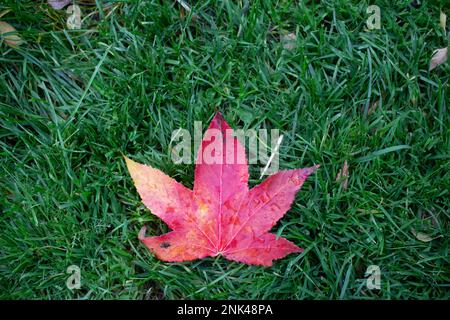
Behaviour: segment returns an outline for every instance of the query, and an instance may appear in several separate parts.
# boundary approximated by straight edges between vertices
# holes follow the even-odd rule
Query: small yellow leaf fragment
[[[416,230],[412,229],[412,232],[415,237],[420,241],[425,242],[429,242],[433,240],[430,236],[426,234],[421,232],[417,232]]]
[[[439,49],[438,49],[433,52],[433,55],[430,62],[429,71],[433,70],[434,69],[438,66],[446,62],[448,57],[448,47],[443,48]]]
[[[17,30],[7,22],[0,21],[0,35],[4,42],[8,45],[12,47],[16,47],[22,44],[24,42],[23,41],[17,33]]]
[[[11,9],[7,9],[1,12],[0,13],[0,19],[2,17],[11,11]]]
[[[444,12],[440,11],[440,25],[444,31],[445,33],[446,29],[446,22],[447,16]]]
[[[341,181],[341,183],[343,190],[347,190],[348,188],[348,187],[349,167],[347,161],[345,159],[342,169],[340,169],[336,177],[336,181]]]

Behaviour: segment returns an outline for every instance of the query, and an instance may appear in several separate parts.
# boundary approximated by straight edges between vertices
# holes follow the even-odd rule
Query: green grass
[[[382,9],[381,30],[365,31],[367,1],[288,1],[203,1],[192,8],[200,19],[180,18],[180,6],[173,1],[114,1],[112,12],[102,11],[103,0],[83,8],[85,18],[83,31],[65,30],[66,11],[51,10],[44,1],[5,1],[0,4],[0,11],[11,9],[1,20],[12,23],[27,42],[15,50],[0,42],[0,195],[0,298],[13,299],[398,299],[450,299],[449,245],[450,125],[447,107],[449,72],[448,63],[428,73],[428,64],[433,50],[447,46],[447,34],[439,27],[439,1],[426,1],[418,8],[408,8],[408,1],[372,1]],[[168,228],[143,206],[128,174],[121,154],[158,168],[192,188],[194,165],[174,165],[170,160],[170,133],[179,128],[193,129],[194,120],[206,125],[218,108],[233,127],[248,129],[279,129],[285,135],[280,152],[280,169],[320,165],[321,169],[305,183],[292,208],[273,229],[306,250],[300,255],[292,254],[266,268],[234,263],[219,257],[183,263],[165,263],[156,259],[137,239],[138,230],[146,223],[149,234],[160,234]],[[367,290],[364,274],[369,264],[381,267],[381,290]],[[78,265],[81,269],[81,289],[70,291],[66,286],[67,266]],[[350,167],[349,187],[345,191],[335,178],[345,159]],[[279,37],[291,31],[297,35],[296,49],[284,50]],[[259,184],[259,165],[251,166],[251,186]],[[434,238],[426,243],[416,238],[413,229]],[[378,108],[367,115],[370,105],[379,100]]]

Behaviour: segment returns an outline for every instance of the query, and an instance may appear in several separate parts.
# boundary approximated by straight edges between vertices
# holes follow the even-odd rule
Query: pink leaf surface
[[[217,141],[205,133],[197,158],[193,191],[188,189],[159,170],[135,162],[125,157],[128,169],[143,202],[152,213],[162,219],[173,231],[160,236],[146,237],[144,227],[138,237],[160,260],[172,262],[188,261],[211,256],[221,255],[228,259],[248,264],[270,266],[273,261],[295,252],[302,252],[301,248],[281,237],[277,237],[269,232],[276,223],[290,208],[297,193],[308,176],[314,172],[318,167],[281,171],[269,177],[260,184],[249,190],[248,185],[248,166],[245,157],[245,149],[233,135],[233,131],[218,112],[211,122],[209,128],[221,133],[223,141]],[[222,161],[210,162],[210,155]],[[221,147],[217,150],[218,142]]]
[[[71,0],[48,0],[49,5],[53,8],[57,10],[63,9],[67,4],[74,2]]]

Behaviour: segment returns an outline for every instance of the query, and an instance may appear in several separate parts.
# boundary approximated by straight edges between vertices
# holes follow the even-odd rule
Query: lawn
[[[54,10],[44,1],[3,0],[0,6],[1,19],[15,27],[25,42],[13,49],[0,39],[0,231],[0,298],[7,299],[449,299],[450,270],[449,261],[450,120],[447,112],[449,67],[446,63],[429,72],[429,63],[434,50],[448,46],[448,36],[439,23],[440,10],[449,12],[443,1],[421,1],[422,5],[409,5],[410,1],[246,1],[215,0],[198,2],[189,13],[175,1],[82,1],[82,30],[68,30],[66,10]],[[189,188],[193,186],[194,164],[176,164],[171,161],[171,134],[181,127],[193,132],[194,121],[202,121],[204,130],[218,109],[234,129],[279,129],[284,136],[279,155],[280,170],[318,165],[322,167],[305,182],[292,207],[272,231],[306,249],[276,261],[272,267],[250,266],[218,257],[180,263],[160,262],[136,237],[144,224],[149,236],[165,233],[169,228],[143,205],[124,163],[123,155],[160,169]],[[381,8],[381,29],[368,30],[366,8],[373,3]],[[364,272],[373,264],[381,270],[380,289],[368,288]],[[79,266],[81,278],[80,289],[67,288],[68,266]],[[250,166],[250,187],[260,183],[260,164]],[[349,167],[348,187],[343,178],[335,180],[345,161]],[[289,45],[283,39],[291,33]]]

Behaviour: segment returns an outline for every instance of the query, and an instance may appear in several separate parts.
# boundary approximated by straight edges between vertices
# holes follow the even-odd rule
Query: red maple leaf
[[[316,170],[318,166],[308,168],[282,171],[270,176],[260,184],[249,190],[248,185],[248,166],[245,157],[245,150],[227,123],[218,112],[211,122],[208,130],[219,130],[223,139],[221,151],[214,147],[211,155],[222,160],[212,164],[207,158],[208,145],[210,151],[214,139],[204,136],[197,158],[193,191],[187,188],[157,169],[137,163],[125,157],[129,172],[144,204],[173,230],[160,236],[145,237],[145,226],[139,234],[139,239],[161,260],[172,262],[187,261],[220,254],[229,259],[248,264],[271,266],[273,260],[281,258],[291,253],[304,251],[291,242],[268,232],[289,209],[297,192],[308,176]],[[237,159],[237,154],[244,154],[243,161]],[[226,143],[231,143],[231,149]]]

